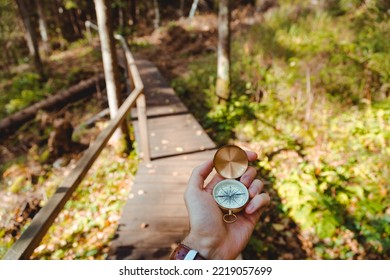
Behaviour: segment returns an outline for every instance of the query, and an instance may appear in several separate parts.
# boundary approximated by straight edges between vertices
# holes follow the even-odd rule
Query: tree
[[[153,4],[155,16],[154,23],[154,29],[158,29],[160,24],[160,17],[159,4],[157,0],[153,0]]]
[[[132,21],[132,25],[136,25],[137,23],[137,12],[136,14],[137,1],[135,0],[131,0],[130,7],[130,13]]]
[[[195,14],[199,1],[200,0],[194,0],[189,14],[189,19],[192,19]]]
[[[181,18],[184,17],[184,0],[180,0],[180,6],[179,13]]]
[[[111,120],[115,117],[121,104],[119,77],[117,55],[114,41],[108,0],[94,0],[100,39],[104,71],[106,83],[107,94]],[[117,147],[117,151],[123,152],[129,148],[130,141],[129,138],[127,125],[125,120],[114,134],[111,142]]]
[[[48,30],[45,17],[42,6],[42,0],[36,0],[37,9],[39,20],[38,18],[40,34],[42,39],[43,47],[44,50],[47,56],[49,54],[51,50],[49,40]]]
[[[16,0],[17,5],[21,16],[26,33],[25,32],[26,39],[30,54],[33,60],[35,68],[41,79],[44,80],[46,79],[42,62],[39,52],[38,42],[37,39],[37,35],[30,19],[29,10],[27,5],[26,0]]]
[[[218,51],[217,74],[216,93],[219,98],[219,101],[222,103],[226,102],[230,96],[230,9],[229,0],[220,0],[219,5],[218,28]]]

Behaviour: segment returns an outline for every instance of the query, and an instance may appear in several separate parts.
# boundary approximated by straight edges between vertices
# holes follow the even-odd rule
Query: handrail
[[[39,244],[51,225],[84,177],[114,132],[125,118],[134,104],[137,103],[138,119],[139,120],[141,141],[143,145],[143,160],[149,162],[150,158],[146,122],[146,118],[145,97],[143,93],[144,87],[132,55],[128,47],[125,39],[119,35],[114,36],[120,40],[125,51],[127,63],[129,70],[129,78],[133,80],[135,87],[118,110],[117,115],[111,120],[106,128],[102,131],[77,163],[71,172],[62,182],[55,193],[44,207],[36,214],[28,228],[24,231],[20,237],[7,252],[3,259],[11,260],[22,259],[28,259]]]

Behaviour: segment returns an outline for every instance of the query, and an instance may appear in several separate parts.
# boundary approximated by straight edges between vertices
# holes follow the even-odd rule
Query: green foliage
[[[2,95],[0,102],[5,108],[5,112],[0,112],[0,118],[5,113],[10,114],[15,112],[27,106],[32,103],[42,99],[44,97],[51,91],[51,87],[50,83],[42,85],[39,75],[31,72],[27,72],[14,77],[11,86],[8,90],[7,94]]]
[[[66,0],[64,4],[65,8],[65,9],[69,10],[73,9],[77,9],[78,7],[78,5],[76,1],[68,0]]]
[[[361,1],[331,1],[321,7],[315,6],[309,1],[280,1],[280,7],[271,10],[265,14],[264,20],[233,40],[232,69],[232,99],[225,105],[216,105],[215,90],[215,56],[207,57],[191,65],[189,75],[173,80],[173,86],[215,140],[221,145],[231,139],[244,141],[253,146],[260,154],[259,168],[272,184],[277,196],[274,200],[281,215],[289,218],[297,224],[307,245],[305,249],[308,258],[334,259],[371,258],[389,258],[390,242],[390,204],[388,179],[390,175],[390,105],[389,101],[390,67],[390,26],[389,15],[383,1],[370,1],[371,5],[363,5]],[[273,248],[264,241],[260,232],[255,232],[249,246],[259,257],[268,256]],[[265,230],[281,231],[284,225],[276,224]],[[315,102],[309,104],[309,93]]]

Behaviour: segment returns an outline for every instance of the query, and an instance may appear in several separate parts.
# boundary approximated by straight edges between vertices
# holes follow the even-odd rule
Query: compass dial
[[[233,210],[233,212],[237,212],[241,211],[244,206],[245,206],[249,199],[249,194],[247,188],[243,184],[236,180],[223,180],[216,185],[213,190],[213,196],[214,198],[221,208],[228,210]]]

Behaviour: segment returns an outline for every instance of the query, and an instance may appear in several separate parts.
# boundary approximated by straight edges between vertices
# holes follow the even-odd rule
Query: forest
[[[65,177],[72,174],[79,161],[118,113],[118,109],[137,82],[126,79],[132,71],[125,63],[126,53],[121,46],[128,45],[136,60],[147,60],[156,66],[188,110],[216,145],[234,144],[258,153],[259,159],[253,163],[272,201],[256,226],[248,245],[242,253],[243,259],[390,259],[390,2],[386,0],[182,0],[111,0],[78,1],[68,0],[0,0],[0,181],[0,258],[4,258],[7,252],[29,226],[32,220],[48,203]],[[140,155],[137,132],[142,135],[142,119],[138,110],[139,129],[132,125],[132,111],[125,118],[91,167],[33,250],[30,259],[106,259],[127,199],[131,195],[138,168],[148,155]],[[106,56],[104,50],[109,50],[116,55]],[[153,102],[146,97],[146,108]],[[181,153],[185,144],[175,150]],[[142,223],[140,227],[147,228],[148,224]],[[112,74],[111,83],[106,77]],[[149,82],[143,81],[146,89]]]

